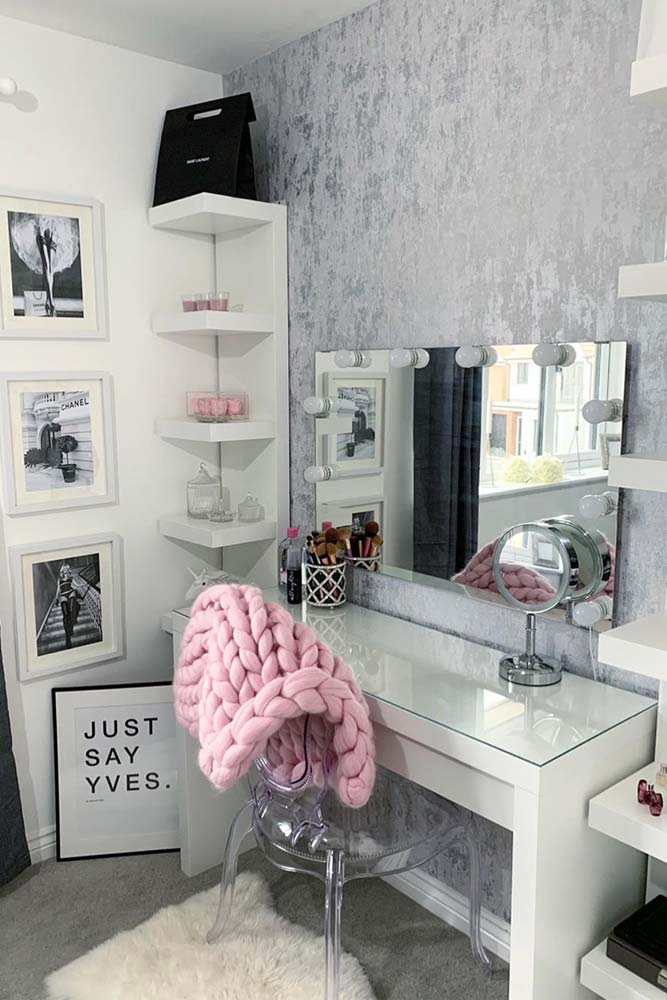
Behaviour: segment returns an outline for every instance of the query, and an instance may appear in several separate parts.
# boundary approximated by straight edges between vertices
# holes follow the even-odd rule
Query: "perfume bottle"
[[[289,526],[287,530],[287,536],[280,544],[278,548],[278,579],[280,590],[287,591],[287,558],[289,549],[295,546],[295,541],[298,536],[298,527]]]

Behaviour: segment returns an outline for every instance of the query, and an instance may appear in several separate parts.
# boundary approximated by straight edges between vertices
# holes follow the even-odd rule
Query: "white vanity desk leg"
[[[539,795],[515,787],[514,810],[511,933],[510,1000],[592,1000],[594,995],[579,983],[579,964],[584,954],[603,939],[614,924],[644,901],[645,857],[638,852],[588,827],[588,800],[652,758],[653,713],[644,713],[541,768]]]

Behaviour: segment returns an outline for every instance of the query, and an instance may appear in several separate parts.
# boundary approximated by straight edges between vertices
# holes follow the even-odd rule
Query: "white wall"
[[[112,530],[123,536],[127,619],[127,659],[19,685],[17,680],[6,552],[0,541],[0,617],[11,720],[27,830],[33,847],[51,839],[54,820],[50,698],[51,687],[170,678],[170,642],[159,630],[160,614],[181,602],[189,578],[185,567],[202,565],[197,555],[157,535],[157,514],[184,510],[184,483],[196,468],[197,449],[186,450],[156,438],[152,429],[155,417],[179,415],[186,389],[216,385],[215,343],[203,340],[194,348],[150,333],[150,314],[158,307],[178,306],[178,293],[213,285],[213,258],[208,240],[155,232],[147,224],[159,138],[165,109],[222,95],[221,77],[0,17],[0,75],[14,76],[23,92],[19,104],[30,107],[32,94],[39,106],[28,113],[0,100],[0,188],[45,193],[91,195],[105,204],[111,336],[109,342],[0,341],[2,371],[105,370],[114,380],[120,505],[44,515],[1,518],[0,528],[6,546]]]

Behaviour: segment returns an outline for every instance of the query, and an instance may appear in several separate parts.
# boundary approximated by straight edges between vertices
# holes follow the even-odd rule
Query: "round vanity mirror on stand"
[[[527,614],[525,652],[501,658],[500,676],[511,683],[528,686],[546,686],[558,683],[562,679],[560,666],[541,657],[536,653],[536,616],[559,606],[586,599],[601,590],[611,573],[611,559],[608,545],[603,535],[596,531],[589,532],[568,516],[516,525],[503,534],[496,545],[493,560],[493,574],[498,591],[510,604]]]

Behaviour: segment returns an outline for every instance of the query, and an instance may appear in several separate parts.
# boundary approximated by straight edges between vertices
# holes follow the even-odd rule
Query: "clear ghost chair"
[[[371,799],[365,807],[356,810],[342,805],[328,782],[327,750],[321,755],[322,766],[314,769],[306,716],[303,733],[304,772],[290,782],[278,780],[266,756],[257,759],[258,780],[251,789],[251,796],[235,818],[229,832],[223,864],[220,900],[216,920],[206,938],[211,945],[222,936],[233,902],[239,850],[246,836],[253,831],[261,851],[278,869],[317,876],[325,883],[324,931],[325,963],[323,1000],[339,1000],[342,902],[344,883],[353,879],[402,873],[426,863],[457,841],[466,846],[470,861],[470,937],[473,954],[489,973],[492,966],[482,944],[480,924],[481,898],[480,853],[474,821],[456,806],[390,772],[380,769]]]

